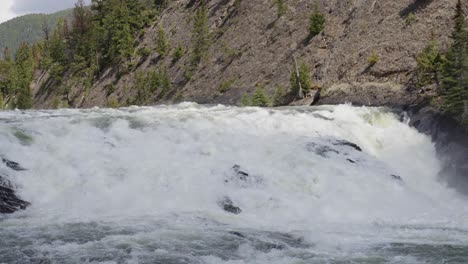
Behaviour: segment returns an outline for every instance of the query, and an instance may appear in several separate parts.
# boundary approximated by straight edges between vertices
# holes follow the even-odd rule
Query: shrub
[[[299,83],[300,83],[304,93],[306,93],[311,89],[312,85],[311,77],[310,75],[310,71],[308,67],[305,63],[301,63],[298,70],[299,72]],[[295,70],[294,69],[291,73],[290,78],[291,92],[296,96],[299,92],[299,87]]]
[[[230,90],[235,81],[233,80],[223,80],[219,85],[218,90],[220,93],[224,93]]]
[[[173,56],[173,61],[175,62],[180,60],[185,54],[185,50],[182,45],[179,44],[174,51]]]
[[[107,99],[106,107],[107,106],[109,108],[116,108],[120,107],[120,105],[118,101],[115,97],[111,97]]]
[[[170,48],[170,46],[167,40],[164,29],[161,24],[160,26],[159,24],[158,29],[156,43],[156,50],[159,54],[163,56],[167,54],[169,52]]]
[[[104,88],[107,94],[108,95],[109,95],[115,92],[116,89],[115,88],[114,84],[111,83],[111,84],[104,85],[106,86]]]
[[[309,36],[310,38],[314,37],[324,30],[325,22],[325,16],[321,13],[319,9],[318,3],[319,2],[315,1],[314,6],[314,12],[310,15],[309,20]]]
[[[427,85],[435,81],[439,85],[439,76],[442,70],[443,65],[445,60],[444,56],[440,53],[439,49],[434,39],[429,45],[425,47],[423,51],[417,55],[416,59],[417,63],[417,86],[422,87]]]
[[[412,12],[411,13],[410,12],[406,18],[405,17],[405,22],[406,26],[409,26],[413,24],[417,21],[417,19],[416,15]]]
[[[240,105],[243,106],[250,106],[251,104],[251,100],[249,96],[247,95],[249,94],[243,94],[242,99],[241,97]]]
[[[286,1],[288,0],[274,0],[274,4],[276,5],[277,10],[277,14],[278,18],[284,16],[286,13],[287,9],[287,5]]]
[[[370,57],[368,57],[367,61],[370,67],[371,66],[372,66],[376,64],[379,60],[379,58],[376,52],[373,52]]]
[[[140,47],[142,48],[139,48],[137,52],[139,56],[146,57],[147,57],[151,54],[151,50],[149,48],[145,47]]]

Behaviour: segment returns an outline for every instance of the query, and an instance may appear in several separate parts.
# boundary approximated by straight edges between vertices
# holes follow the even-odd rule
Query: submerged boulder
[[[253,186],[255,186],[262,183],[263,181],[262,177],[256,175],[252,175],[238,165],[234,165],[229,172],[225,176],[224,182],[227,184],[233,185],[237,187],[243,188],[247,188]]]
[[[19,163],[9,160],[5,158],[2,158],[2,162],[9,168],[16,171],[25,171],[26,169],[21,166],[20,165]]]
[[[231,199],[229,197],[225,197],[220,201],[219,200],[218,205],[225,211],[229,213],[236,214],[236,215],[241,213],[242,211],[239,206],[235,206]]]
[[[344,140],[338,140],[334,142],[333,145],[338,146],[343,146],[350,147],[356,150],[357,151],[362,152],[361,146],[360,148],[357,144]]]
[[[307,151],[312,152],[313,152],[318,155],[325,158],[329,158],[329,155],[327,154],[331,153],[340,154],[340,152],[334,149],[329,146],[321,144],[319,144],[311,142],[312,143],[308,143],[306,146]]]

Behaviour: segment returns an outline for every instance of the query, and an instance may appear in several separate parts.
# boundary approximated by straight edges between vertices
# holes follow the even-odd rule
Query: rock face
[[[16,186],[8,180],[8,175],[0,173],[0,214],[10,214],[15,212],[19,210],[23,210],[31,204],[22,200],[17,196],[15,192]],[[2,162],[9,168],[14,171],[24,171],[25,169],[23,168],[16,162],[11,161],[5,158],[2,158]]]
[[[445,181],[451,186],[463,193],[468,194],[468,132],[461,127],[458,123],[431,107],[427,106],[415,106],[409,108],[408,112],[410,119],[410,124],[421,132],[430,136],[435,144],[438,156],[442,163],[443,167],[439,175],[441,179]]]
[[[91,89],[86,89],[80,82],[64,80],[63,86],[71,87],[67,98],[71,107],[105,106],[109,95],[115,97],[124,105],[138,93],[134,88],[136,72],[165,68],[172,82],[171,90],[161,99],[156,95],[148,99],[147,104],[163,103],[184,100],[206,103],[238,104],[244,94],[252,94],[256,84],[264,85],[266,94],[273,95],[277,85],[289,89],[289,76],[292,69],[292,55],[309,66],[314,85],[322,88],[322,103],[339,103],[350,102],[369,105],[401,105],[413,100],[417,93],[413,86],[414,71],[416,64],[415,55],[423,50],[433,36],[444,50],[447,46],[452,26],[451,18],[457,0],[418,0],[396,1],[361,0],[319,0],[319,8],[326,17],[326,25],[322,33],[309,40],[308,33],[309,14],[313,11],[313,1],[307,0],[287,1],[288,8],[284,16],[278,18],[276,6],[269,0],[207,0],[209,23],[212,38],[206,60],[193,71],[190,80],[184,77],[189,66],[192,47],[190,39],[192,28],[192,14],[202,1],[182,0],[170,2],[169,6],[140,39],[136,39],[137,49],[145,47],[153,51],[156,44],[155,39],[159,23],[163,26],[171,47],[184,46],[188,52],[181,60],[174,62],[172,56],[161,57],[155,53],[145,57],[136,54],[132,61],[137,66],[126,75],[118,76],[116,69],[108,69],[94,83]],[[53,100],[57,95],[48,88],[47,73],[37,73],[33,86],[36,108],[49,108],[53,106]],[[377,55],[377,62],[370,64],[367,59],[373,54]],[[224,83],[231,83],[230,87],[221,92],[219,88]],[[417,19],[407,19],[412,12]],[[114,88],[108,96],[109,85]]]

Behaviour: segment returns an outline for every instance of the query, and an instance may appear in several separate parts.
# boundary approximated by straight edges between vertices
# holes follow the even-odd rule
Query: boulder
[[[16,171],[25,171],[26,169],[19,165],[19,163],[9,160],[5,158],[2,158],[2,162],[9,168]]]
[[[219,200],[218,205],[225,211],[229,213],[236,214],[236,215],[241,213],[242,211],[239,207],[235,206],[232,201],[229,197],[225,197],[220,201]]]
[[[15,212],[19,210],[25,210],[30,204],[30,203],[20,199],[15,192],[16,186],[8,179],[8,175],[0,173],[0,214],[10,214]],[[14,171],[19,172],[26,170],[19,163],[9,160],[5,158],[1,158],[2,162],[9,168]]]
[[[30,203],[22,200],[17,197],[13,188],[10,188],[13,186],[9,181],[5,179],[0,176],[0,182],[3,183],[0,187],[0,214],[10,214],[15,212],[19,210],[25,210],[30,204]]]
[[[350,147],[356,150],[357,151],[362,152],[362,150],[357,144],[344,140],[337,140],[337,141],[333,143],[333,145],[338,146],[343,146]]]

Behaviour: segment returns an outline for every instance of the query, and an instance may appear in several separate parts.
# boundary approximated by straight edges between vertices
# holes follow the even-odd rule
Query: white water
[[[14,173],[0,166],[19,187],[18,194],[33,205],[25,211],[0,219],[0,236],[8,237],[0,247],[0,263],[22,263],[39,259],[59,263],[101,262],[106,263],[465,263],[467,255],[459,262],[430,262],[431,258],[396,250],[397,244],[468,248],[468,204],[466,199],[444,185],[437,177],[440,166],[430,139],[399,121],[395,115],[380,109],[343,106],[275,110],[251,108],[205,107],[194,104],[182,104],[173,107],[45,111],[0,113],[0,154],[19,163],[29,171]],[[234,176],[231,167],[236,164],[256,179],[247,183],[235,180],[225,184],[225,179]],[[227,196],[243,211],[238,216],[224,212],[217,203]],[[328,152],[326,157],[318,156],[311,148],[312,144],[330,146],[340,153]],[[333,146],[335,140],[346,140],[361,146],[362,153],[345,146]],[[286,243],[286,248],[263,250],[257,245],[268,241],[277,244]],[[286,234],[300,240],[300,246],[289,244],[278,234]],[[16,243],[34,253],[11,253]],[[240,232],[249,239],[232,236],[228,231]],[[235,246],[217,248],[230,240]],[[403,182],[393,179],[391,175],[401,175]],[[454,257],[450,254],[441,257],[441,261]]]

